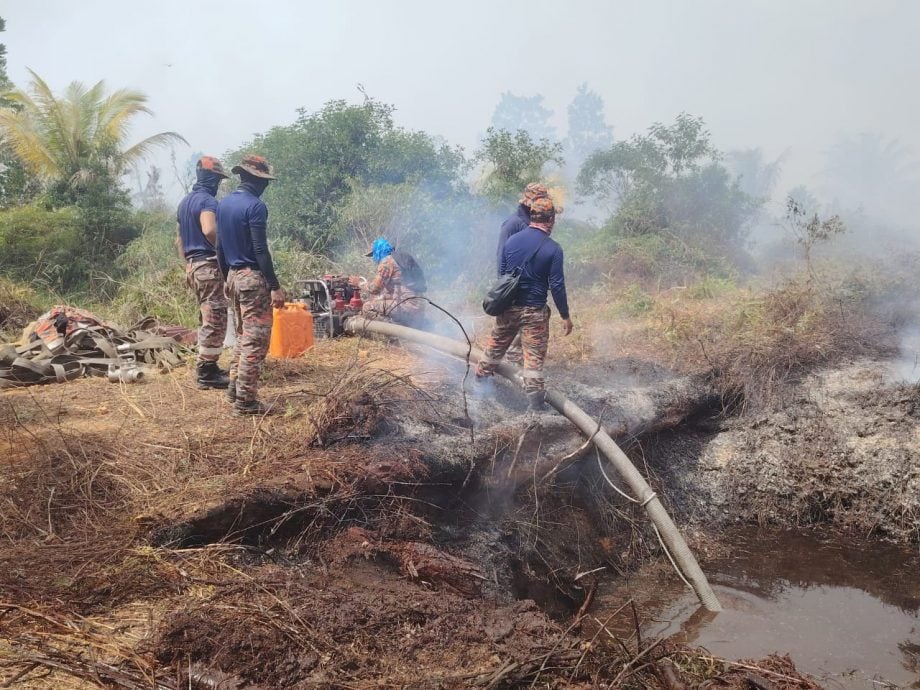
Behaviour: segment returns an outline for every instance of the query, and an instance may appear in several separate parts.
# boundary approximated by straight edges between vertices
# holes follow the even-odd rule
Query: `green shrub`
[[[707,275],[697,282],[689,286],[687,293],[690,298],[697,299],[711,299],[731,292],[737,289],[737,285],[735,281],[729,278]]]
[[[638,284],[630,284],[621,294],[617,310],[621,313],[636,317],[641,316],[651,311],[655,305],[655,300],[649,295],[644,292]]]
[[[40,285],[55,291],[68,289],[78,284],[87,273],[88,264],[82,257],[82,216],[79,210],[73,207],[67,207],[55,210],[46,210],[34,205],[21,206],[0,212],[0,273],[14,280],[34,285]]]
[[[137,212],[137,221],[142,229],[140,236],[128,244],[123,253],[117,258],[115,275],[109,279],[113,290],[106,290],[114,295],[110,302],[96,308],[120,324],[127,326],[146,316],[154,316],[167,323],[194,327],[198,320],[198,309],[194,297],[186,284],[184,262],[178,257],[175,245],[175,222],[170,215],[163,213]]]

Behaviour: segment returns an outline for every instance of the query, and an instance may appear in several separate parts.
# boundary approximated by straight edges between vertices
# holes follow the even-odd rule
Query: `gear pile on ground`
[[[126,372],[137,371],[143,367],[151,367],[160,371],[169,370],[183,362],[180,351],[183,347],[180,342],[184,332],[161,328],[154,319],[148,318],[125,330],[103,321],[87,311],[68,306],[55,306],[27,327],[19,344],[0,345],[0,389],[55,382],[62,383],[84,376],[111,376],[125,380]]]

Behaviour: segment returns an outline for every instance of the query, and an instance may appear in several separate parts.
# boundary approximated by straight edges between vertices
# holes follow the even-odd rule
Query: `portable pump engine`
[[[348,276],[327,275],[319,279],[310,279],[296,281],[300,294],[294,301],[306,304],[313,317],[314,338],[336,337],[344,333],[344,322],[346,318],[360,314],[363,306],[360,287]]]

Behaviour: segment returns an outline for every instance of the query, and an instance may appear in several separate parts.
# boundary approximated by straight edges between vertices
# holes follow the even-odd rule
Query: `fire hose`
[[[641,505],[656,529],[669,556],[677,566],[678,570],[689,583],[705,609],[715,612],[721,611],[722,607],[697,561],[657,495],[626,455],[598,423],[573,402],[557,392],[547,389],[546,402],[569,420],[589,439],[621,476],[635,497],[634,501]],[[355,316],[345,320],[345,331],[354,334],[371,333],[413,341],[476,364],[484,353],[463,342],[392,323]],[[497,366],[496,372],[516,384],[518,368],[504,361]]]

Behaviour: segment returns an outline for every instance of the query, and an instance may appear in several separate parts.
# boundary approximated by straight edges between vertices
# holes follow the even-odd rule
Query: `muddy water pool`
[[[909,550],[883,544],[838,538],[826,540],[798,533],[774,531],[739,531],[724,535],[725,554],[702,564],[725,609],[717,615],[700,610],[695,596],[681,585],[661,582],[637,584],[641,577],[634,579],[631,595],[640,602],[645,636],[677,635],[686,643],[707,649],[714,655],[732,660],[761,658],[773,652],[788,653],[801,671],[809,673],[828,688],[920,688],[920,556],[917,549]],[[594,614],[599,617],[622,603],[625,592],[619,588],[600,595]]]

